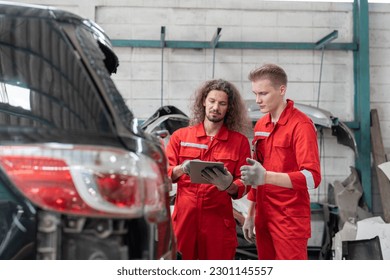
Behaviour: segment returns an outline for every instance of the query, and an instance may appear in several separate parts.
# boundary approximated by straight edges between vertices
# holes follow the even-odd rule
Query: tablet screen
[[[210,183],[201,176],[201,172],[204,168],[209,167],[214,168],[212,167],[216,167],[219,168],[223,173],[224,171],[224,164],[221,162],[201,161],[196,160],[192,160],[191,162],[190,160],[190,174],[191,182],[194,183],[204,183],[208,184]]]

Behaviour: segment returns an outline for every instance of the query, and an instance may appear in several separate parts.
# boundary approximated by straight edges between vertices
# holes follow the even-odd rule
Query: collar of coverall
[[[280,125],[285,125],[287,122],[289,118],[291,113],[294,106],[294,102],[292,100],[288,99],[287,100],[287,105],[283,111],[278,121],[276,122]],[[266,124],[267,126],[272,123],[271,120],[271,116],[272,115],[268,114],[268,119]]]
[[[223,140],[221,141],[225,140],[225,142],[228,138],[228,130],[225,124],[220,128],[220,129],[216,135],[215,134],[214,139]],[[196,137],[207,137],[204,127],[203,123],[199,123],[201,124],[196,125]]]

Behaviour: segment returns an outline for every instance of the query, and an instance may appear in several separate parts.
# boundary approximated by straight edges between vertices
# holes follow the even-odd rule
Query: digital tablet
[[[214,167],[218,167],[221,172],[225,172],[224,169],[224,165],[222,162],[218,162],[204,161],[191,160],[190,163],[190,178],[192,183],[210,183],[201,176],[201,172],[204,168],[209,167],[213,168]]]

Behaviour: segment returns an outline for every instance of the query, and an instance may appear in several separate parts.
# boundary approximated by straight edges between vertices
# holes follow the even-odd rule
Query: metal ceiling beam
[[[292,42],[255,42],[249,41],[245,42],[235,41],[219,41],[215,48],[220,49],[268,49],[301,50],[312,50],[316,49],[316,43]],[[120,39],[114,39],[111,44],[115,47],[124,47],[147,48],[161,48],[161,40],[142,40]],[[165,40],[165,48],[182,49],[213,49],[209,41],[191,41],[169,40]],[[351,42],[353,43],[330,43],[325,46],[325,50],[335,50],[358,51],[357,43]]]
[[[335,30],[333,32],[327,35],[315,43],[315,49],[318,49],[325,48],[326,45],[337,38],[338,38],[338,32],[339,31]]]

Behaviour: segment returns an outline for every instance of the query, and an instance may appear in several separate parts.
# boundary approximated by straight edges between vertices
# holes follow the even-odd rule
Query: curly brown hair
[[[228,109],[225,117],[224,122],[228,129],[239,132],[243,134],[247,134],[250,133],[252,127],[251,122],[248,116],[245,102],[244,102],[238,89],[231,83],[225,80],[219,79],[215,79],[213,80],[209,80],[202,84],[196,91],[194,96],[193,105],[191,111],[191,117],[190,124],[193,125],[198,124],[204,121],[205,117],[205,108],[203,104],[209,92],[213,90],[217,90],[225,92],[228,96]]]

